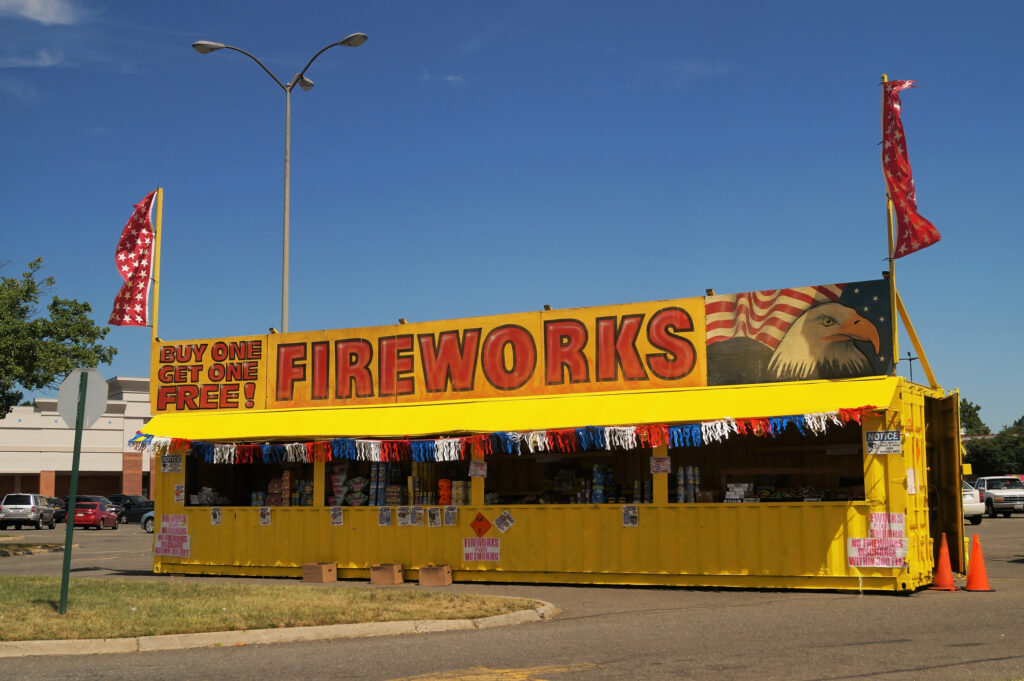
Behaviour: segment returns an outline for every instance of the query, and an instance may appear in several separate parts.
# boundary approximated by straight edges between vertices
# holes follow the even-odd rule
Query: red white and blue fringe
[[[345,459],[357,461],[390,462],[396,461],[441,462],[466,460],[473,446],[482,454],[516,454],[545,452],[620,451],[667,445],[674,448],[695,447],[722,442],[735,435],[750,435],[775,438],[791,426],[802,435],[822,435],[832,426],[841,427],[852,421],[860,424],[864,415],[878,410],[873,405],[820,413],[765,418],[727,419],[679,425],[656,424],[603,427],[588,426],[577,428],[518,432],[508,431],[432,439],[365,439],[343,438],[301,443],[277,444],[236,444],[214,443],[156,436],[139,432],[129,440],[129,446],[141,452],[159,456],[178,453],[192,455],[208,463],[223,464],[242,464],[287,462],[308,463]]]

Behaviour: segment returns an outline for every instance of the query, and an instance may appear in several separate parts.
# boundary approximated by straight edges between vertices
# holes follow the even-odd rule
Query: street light
[[[203,40],[194,42],[191,46],[200,54],[208,54],[217,50],[226,49],[242,53],[254,61],[284,90],[286,97],[284,177],[283,235],[282,262],[282,298],[281,331],[288,332],[289,232],[290,192],[290,121],[291,113],[290,95],[296,84],[304,91],[312,90],[313,82],[304,75],[313,62],[325,51],[336,46],[357,47],[366,42],[367,36],[362,33],[354,33],[339,41],[328,45],[314,55],[300,72],[296,74],[288,84],[283,83],[256,57],[242,49],[221,43]]]

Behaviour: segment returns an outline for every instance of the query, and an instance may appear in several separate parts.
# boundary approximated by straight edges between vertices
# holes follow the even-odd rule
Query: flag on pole
[[[884,82],[882,164],[889,195],[893,203],[896,225],[896,232],[893,257],[899,258],[938,242],[942,238],[936,228],[917,211],[916,196],[901,117],[900,91],[912,87],[915,81],[897,81]]]
[[[108,323],[117,326],[147,326],[149,319],[149,295],[151,266],[154,233],[151,218],[151,211],[156,189],[135,205],[132,215],[123,230],[115,254],[115,261],[124,282],[115,300]]]

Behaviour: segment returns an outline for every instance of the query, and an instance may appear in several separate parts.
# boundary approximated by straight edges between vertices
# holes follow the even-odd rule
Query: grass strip
[[[371,622],[434,619],[476,619],[536,607],[535,603],[516,599],[400,588],[390,589],[296,583],[267,585],[126,580],[74,579],[70,582],[67,614],[59,615],[60,578],[0,576],[0,641],[71,639],[120,638],[154,635]]]

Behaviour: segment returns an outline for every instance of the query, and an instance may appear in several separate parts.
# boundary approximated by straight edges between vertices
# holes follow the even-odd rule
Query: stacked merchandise
[[[466,481],[457,480],[452,482],[452,502],[454,505],[461,506],[468,505],[470,498],[470,483]]]
[[[633,504],[652,503],[653,481],[649,480],[634,480],[633,487]]]
[[[349,492],[349,488],[347,484],[349,463],[349,460],[338,460],[331,466],[329,477],[332,488],[332,495],[327,499],[330,506],[338,506],[342,505],[345,495]]]
[[[305,506],[313,506],[313,480],[299,480],[296,485],[297,490],[293,495],[294,505]]]
[[[700,472],[698,466],[679,466],[677,470],[677,501],[680,503],[696,503],[700,490]]]
[[[411,462],[411,474],[407,480],[409,503],[416,506],[433,505],[435,501],[436,476],[435,465],[427,462]]]
[[[291,470],[283,470],[280,480],[280,506],[291,506],[291,491],[292,489]]]
[[[267,494],[263,492],[252,492],[251,497],[251,506],[267,506]]]
[[[366,477],[356,476],[348,479],[348,485],[349,489],[343,501],[343,505],[360,506],[364,506],[368,504],[369,498],[369,481]]]
[[[438,482],[438,504],[446,506],[452,504],[452,481],[449,479],[440,479]]]
[[[728,503],[741,503],[748,499],[757,498],[753,496],[753,483],[727,483],[724,501]]]
[[[375,506],[383,505],[384,499],[384,488],[385,484],[384,475],[384,468],[387,464],[380,462],[370,462],[370,469],[369,487],[368,496],[368,505]]]
[[[591,503],[606,503],[610,498],[614,498],[615,483],[612,465],[596,463],[593,466],[591,497]]]

